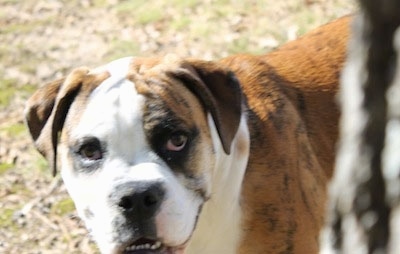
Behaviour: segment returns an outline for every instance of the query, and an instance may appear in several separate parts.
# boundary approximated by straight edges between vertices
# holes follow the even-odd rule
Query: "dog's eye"
[[[188,136],[182,133],[178,133],[173,133],[167,141],[165,147],[167,151],[178,152],[184,149],[186,145],[188,140]]]
[[[83,145],[82,146],[79,151],[80,156],[85,159],[93,161],[102,159],[103,156],[102,151],[99,143],[97,142],[91,142]]]

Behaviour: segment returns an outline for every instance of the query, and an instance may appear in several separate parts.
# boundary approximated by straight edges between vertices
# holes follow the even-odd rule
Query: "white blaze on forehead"
[[[100,84],[90,95],[77,124],[71,128],[68,138],[68,144],[61,144],[62,162],[62,176],[69,193],[74,201],[80,217],[84,219],[86,224],[91,231],[97,242],[101,243],[103,251],[113,247],[112,241],[114,229],[111,221],[118,213],[109,206],[109,195],[113,187],[118,183],[118,179],[124,179],[128,181],[146,181],[157,180],[163,177],[159,167],[153,163],[142,163],[152,161],[150,150],[146,142],[142,126],[142,106],[144,102],[144,97],[136,92],[134,83],[127,79],[128,72],[133,58],[123,58],[91,71],[91,73],[100,73],[105,71],[109,72],[109,77]],[[76,141],[86,137],[95,137],[105,144],[106,154],[103,166],[93,172],[84,172],[85,169],[75,168],[73,163],[69,159],[67,146],[73,145]],[[88,217],[84,212],[88,210],[93,214],[92,218]]]
[[[127,79],[129,67],[133,59],[132,57],[119,59],[92,71],[93,73],[107,71],[111,76],[105,80],[93,91],[88,100],[86,107],[78,124],[73,130],[70,137],[75,140],[87,136],[93,136],[99,138],[101,142],[106,142],[109,152],[116,153],[126,158],[134,154],[140,154],[140,151],[135,151],[135,148],[146,146],[142,126],[142,106],[144,102],[144,97],[136,92],[134,83]]]
[[[126,163],[131,161],[138,150],[145,145],[141,123],[141,106],[144,100],[142,96],[138,95],[135,89],[134,83],[126,79],[133,58],[129,57],[120,59],[93,70],[92,73],[109,72],[109,77],[100,84],[91,94],[79,120],[76,126],[73,127],[68,138],[68,144],[62,144],[61,150],[63,155],[62,168],[61,172],[65,183],[70,194],[73,198],[78,208],[83,207],[92,202],[100,204],[105,202],[106,192],[105,186],[109,186],[110,179],[109,175],[114,174],[118,177],[128,168]],[[106,173],[94,177],[84,173],[77,176],[74,172],[81,169],[74,169],[72,164],[68,161],[66,146],[74,145],[76,141],[86,137],[95,137],[106,145],[107,158],[109,158],[107,163],[109,170],[100,170]]]

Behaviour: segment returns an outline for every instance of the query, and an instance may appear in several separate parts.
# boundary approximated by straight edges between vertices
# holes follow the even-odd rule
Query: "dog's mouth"
[[[183,254],[185,246],[172,247],[164,245],[161,241],[144,238],[141,238],[129,244],[125,247],[124,247],[122,252],[120,253],[123,254]]]

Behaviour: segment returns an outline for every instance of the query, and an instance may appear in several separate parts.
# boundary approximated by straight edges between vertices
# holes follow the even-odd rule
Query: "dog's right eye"
[[[166,143],[165,148],[167,151],[172,152],[177,152],[182,151],[185,147],[188,141],[188,136],[184,134],[180,133],[175,133],[173,134],[172,134]]]

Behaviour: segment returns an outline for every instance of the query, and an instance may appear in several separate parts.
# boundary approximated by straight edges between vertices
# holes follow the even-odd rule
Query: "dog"
[[[351,16],[327,24],[265,55],[260,56],[236,55],[215,61],[181,58],[170,55],[159,58],[128,57],[116,60],[97,69],[77,68],[65,77],[43,86],[28,100],[25,113],[27,124],[37,149],[46,157],[55,174],[59,163],[62,178],[79,214],[102,253],[163,253],[168,254],[189,253],[308,253],[318,253],[319,232],[324,221],[327,183],[332,174],[338,129],[339,112],[335,101],[340,73],[345,57]]]

